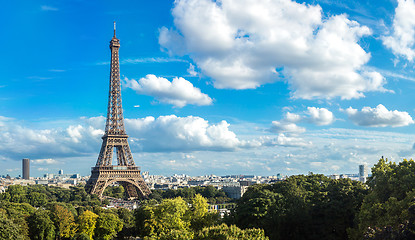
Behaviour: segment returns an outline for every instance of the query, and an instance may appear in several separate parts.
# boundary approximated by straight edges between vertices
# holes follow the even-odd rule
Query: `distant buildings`
[[[240,199],[247,190],[248,188],[248,186],[224,186],[222,189],[226,194],[229,198],[238,199]]]
[[[30,179],[30,159],[26,158],[25,158],[23,159],[22,160],[22,173],[23,179],[27,179],[26,180]]]
[[[279,174],[271,176],[239,175],[230,175],[218,176],[214,175],[194,176],[190,176],[183,174],[175,174],[171,176],[151,175],[147,171],[141,172],[141,174],[145,182],[149,187],[151,189],[175,189],[199,186],[211,186],[222,190],[231,198],[238,199],[242,197],[249,187],[254,184],[271,184],[276,182],[285,180],[287,176]],[[38,184],[50,186],[55,186],[67,188],[76,185],[80,183],[85,184],[89,177],[90,176],[81,177],[80,174],[64,174],[64,170],[60,169],[57,174],[48,173],[41,177],[34,178],[29,176],[30,160],[26,158],[22,160],[22,167],[23,177],[11,178],[9,175],[5,176],[0,176],[0,192],[5,190],[10,185],[18,184],[21,185],[27,185]],[[356,181],[360,181],[365,183],[369,175],[368,172],[368,167],[365,165],[359,165],[359,172],[354,174],[336,174],[328,175],[329,178],[336,179],[340,179],[347,178]]]

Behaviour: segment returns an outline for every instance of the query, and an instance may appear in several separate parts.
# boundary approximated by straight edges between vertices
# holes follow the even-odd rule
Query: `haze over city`
[[[110,52],[108,46],[113,34],[113,21],[117,22],[117,36],[120,40],[120,65],[125,126],[136,165],[155,175],[187,174],[192,175],[208,175],[249,174],[262,175],[318,173],[357,173],[359,164],[374,165],[381,156],[396,161],[412,157],[415,152],[414,105],[414,81],[413,70],[415,21],[407,21],[415,15],[415,1],[254,1],[177,0],[144,2],[114,1],[11,1],[3,3],[2,14],[4,18],[2,32],[4,46],[0,66],[3,75],[0,82],[0,175],[20,175],[22,158],[31,158],[31,177],[63,169],[68,173],[90,174],[97,160],[104,132],[107,108]]]

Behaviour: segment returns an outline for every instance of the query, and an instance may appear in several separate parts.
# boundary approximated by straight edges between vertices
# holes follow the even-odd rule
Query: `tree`
[[[29,230],[30,235],[32,240],[53,240],[55,236],[55,231],[54,233],[55,228],[53,223],[49,216],[49,211],[39,209],[29,216],[28,220]]]
[[[90,237],[85,233],[77,233],[74,238],[74,240],[90,240]]]
[[[0,239],[5,240],[23,240],[25,239],[23,235],[22,235],[18,225],[13,222],[12,220],[7,218],[7,215],[4,210],[0,212]]]
[[[37,207],[44,206],[47,202],[47,198],[46,194],[37,192],[30,192],[28,195],[28,201],[32,206]]]
[[[194,231],[198,231],[205,227],[208,227],[213,225],[218,222],[218,218],[219,218],[218,214],[214,213],[209,213],[208,210],[209,204],[207,203],[207,199],[203,197],[199,194],[196,194],[191,200],[191,207],[189,212],[190,216],[189,215],[190,219],[191,227]]]
[[[98,217],[99,216],[94,213],[88,210],[87,210],[78,216],[78,223],[79,229],[77,230],[81,233],[84,233],[89,236],[89,237],[91,240],[93,239],[94,231],[96,227],[96,222]]]
[[[7,214],[6,218],[13,221],[14,224],[18,227],[20,235],[25,239],[29,239],[29,229],[28,224],[26,220],[26,218],[30,216],[36,209],[31,206],[27,203],[12,203],[1,201],[0,203],[0,207],[1,207],[0,211],[2,210]]]
[[[351,232],[354,239],[361,239],[364,233],[368,233],[373,230],[385,233],[388,231],[395,232],[410,218],[409,208],[413,205],[413,200],[415,197],[415,161],[405,159],[397,164],[386,159],[382,158],[378,162],[372,169],[372,175],[368,180],[368,184],[370,188],[370,193],[365,197],[358,216],[359,227]]]
[[[8,187],[7,192],[9,195],[9,201],[12,202],[18,203],[22,203],[27,201],[26,196],[26,187],[24,187],[20,185],[12,185]]]
[[[70,211],[66,208],[60,205],[56,204],[55,204],[53,208],[51,213],[53,222],[55,223],[56,235],[58,239],[65,238],[71,238],[75,235],[77,227],[75,221],[74,217]]]
[[[242,230],[234,225],[228,227],[225,223],[220,225],[204,228],[196,235],[196,239],[201,240],[268,240],[268,237],[266,237],[264,231],[261,229],[248,229]]]
[[[165,199],[159,205],[151,204],[145,205],[139,210],[138,210],[136,215],[137,219],[138,231],[140,235],[150,237],[150,239],[193,239],[193,233],[190,228],[190,220],[186,214],[189,208],[186,202],[180,197],[173,199]]]
[[[411,205],[408,210],[409,215],[409,219],[404,222],[404,223],[399,225],[398,227],[394,228],[392,226],[388,226],[381,228],[376,227],[372,228],[373,227],[368,227],[368,228],[364,235],[364,239],[371,240],[378,240],[389,239],[398,240],[415,239],[415,199],[413,199]]]
[[[275,183],[271,185],[252,185],[237,204],[235,211],[229,219],[229,223],[236,223],[237,226],[243,228],[263,228],[266,235],[273,239],[321,239],[321,235],[328,239],[347,239],[347,229],[355,226],[354,219],[358,212],[364,197],[367,191],[364,185],[359,182],[348,179],[341,179],[337,180],[331,179],[322,175],[311,174],[306,176],[301,175],[297,176],[292,176],[283,181]]]
[[[104,191],[103,195],[106,196],[122,199],[124,196],[124,191],[125,193],[124,187],[120,185],[121,186],[108,186]]]
[[[117,233],[121,231],[123,227],[123,224],[121,220],[113,213],[109,213],[103,212],[98,216],[96,224],[95,235],[96,235],[98,239],[110,240],[111,239],[117,235]]]
[[[135,234],[135,224],[133,211],[123,208],[120,208],[116,210],[116,212],[118,216],[123,223],[123,229],[117,235],[118,237],[122,239],[123,237],[134,236]]]

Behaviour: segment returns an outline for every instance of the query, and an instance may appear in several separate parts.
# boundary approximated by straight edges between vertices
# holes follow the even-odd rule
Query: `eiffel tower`
[[[119,51],[120,43],[116,36],[116,26],[114,21],[114,35],[110,42],[111,56],[109,95],[107,116],[105,132],[101,148],[96,165],[91,169],[91,176],[85,187],[87,192],[98,195],[101,198],[106,187],[115,182],[122,184],[129,199],[134,198],[146,198],[151,192],[141,176],[139,167],[135,165],[129,145],[127,140],[128,136],[125,131],[122,105],[120,76],[119,63]],[[113,160],[114,148],[117,161],[117,165],[113,165],[112,160]]]

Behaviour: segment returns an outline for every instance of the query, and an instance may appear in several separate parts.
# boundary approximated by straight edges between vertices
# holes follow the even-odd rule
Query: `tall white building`
[[[359,165],[359,181],[363,183],[365,183],[367,179],[368,175],[368,172],[367,167],[364,163],[363,165]]]

